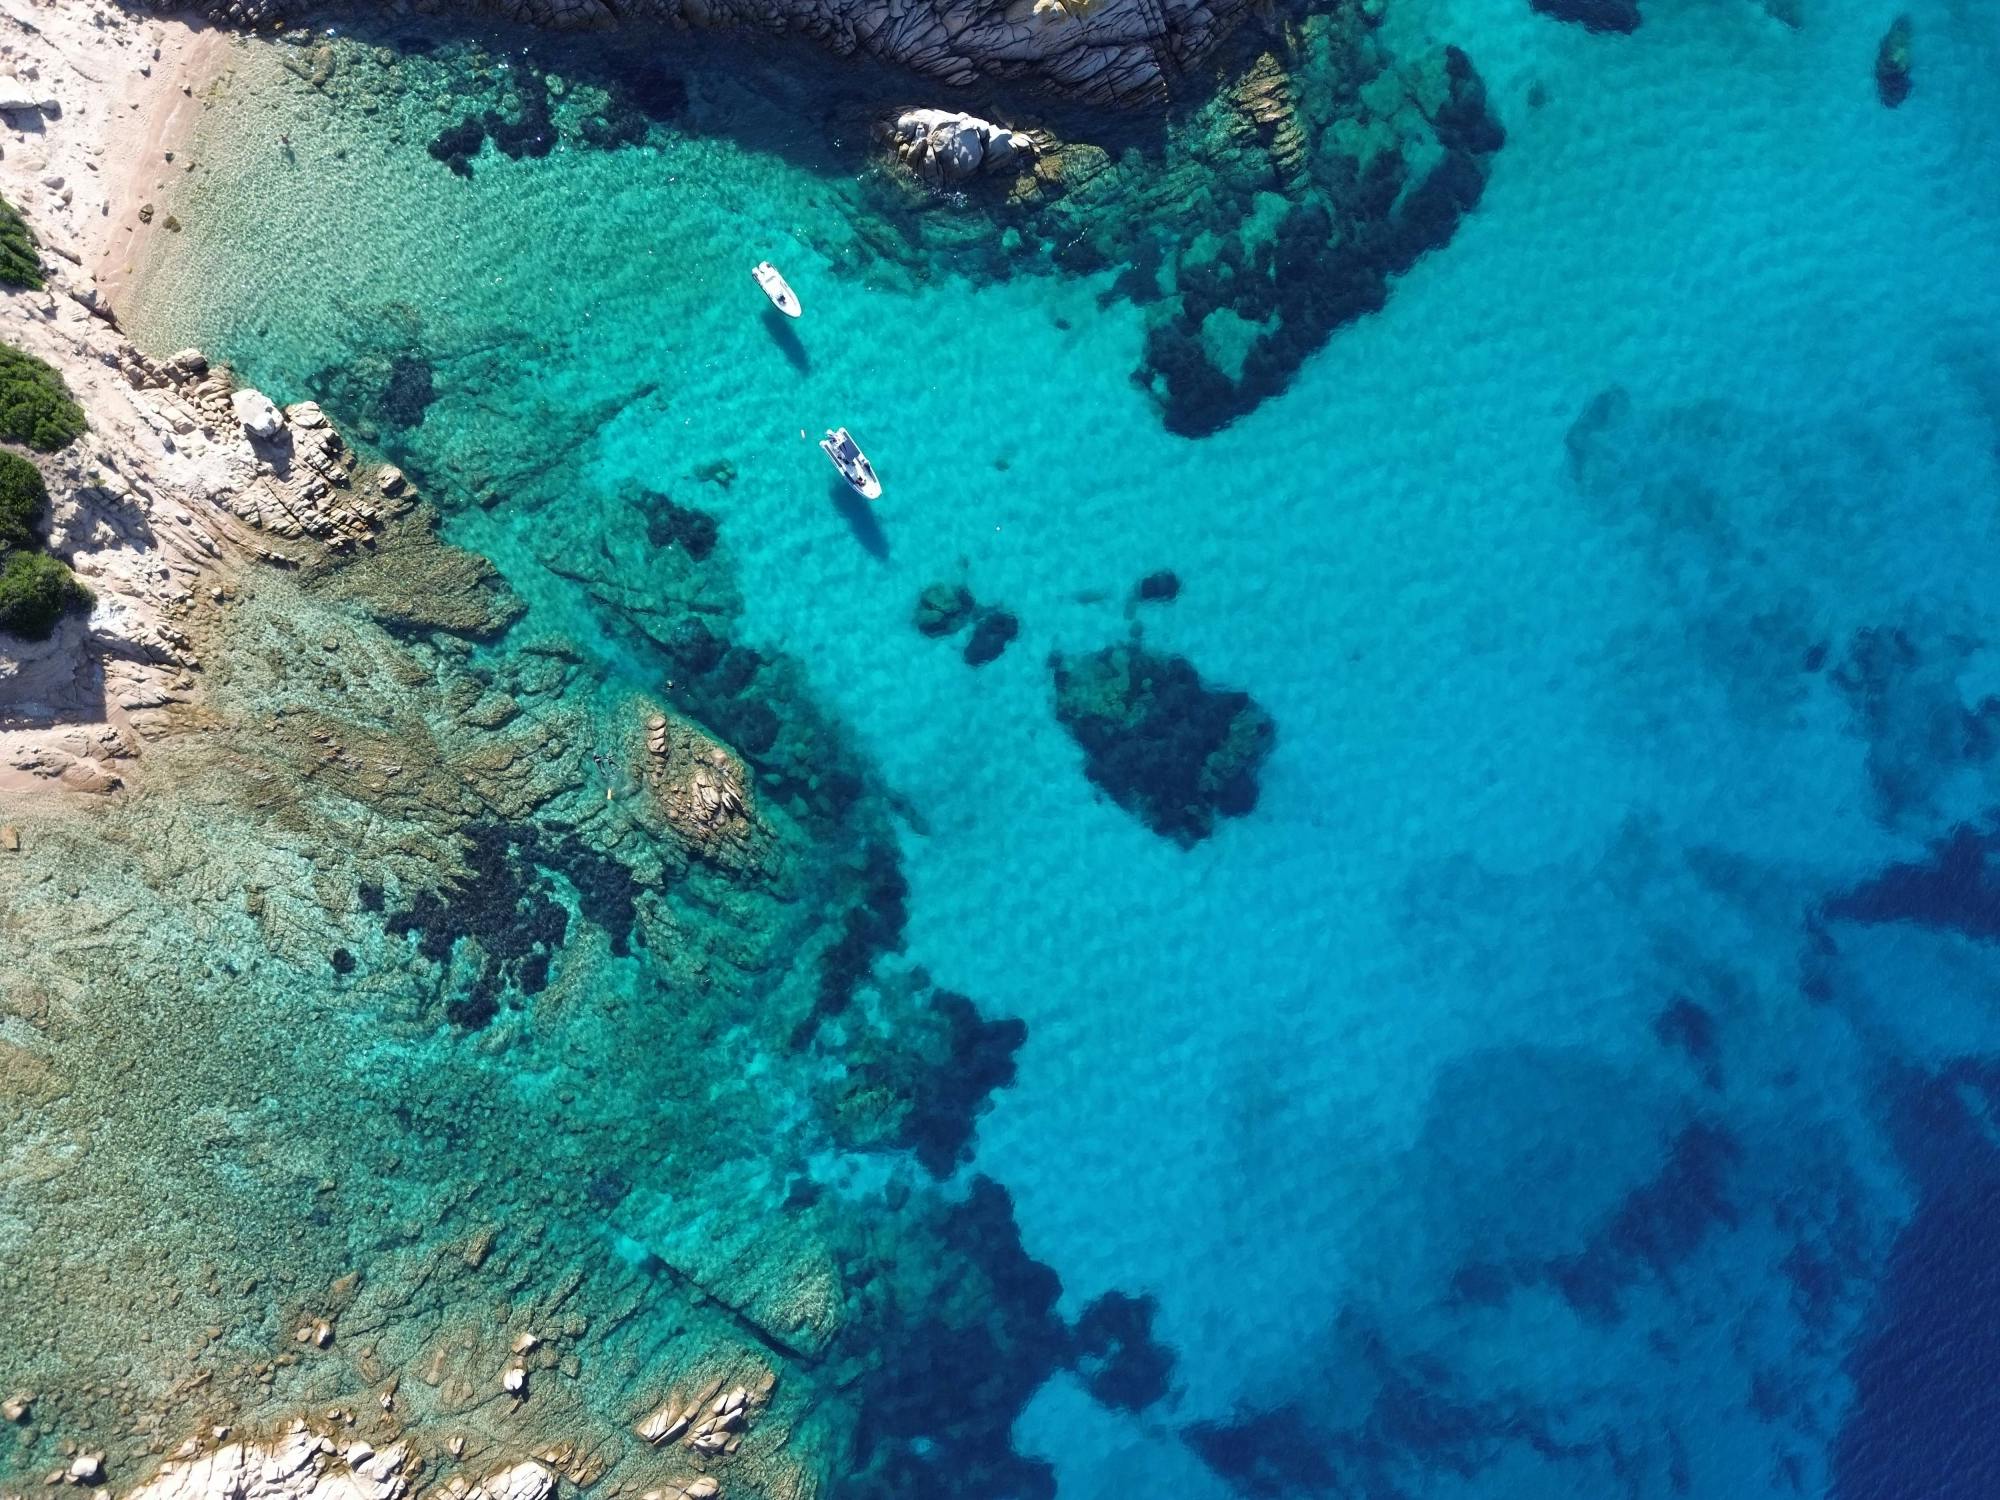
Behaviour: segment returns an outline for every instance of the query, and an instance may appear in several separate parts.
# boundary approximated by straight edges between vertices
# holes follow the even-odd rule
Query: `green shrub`
[[[65,610],[88,605],[93,597],[60,560],[41,552],[13,552],[0,563],[0,630],[30,640],[46,639]]]
[[[17,210],[4,200],[0,198],[0,285],[39,290],[43,285],[42,269],[33,235]]]
[[[20,442],[44,451],[56,451],[73,441],[85,428],[84,416],[58,372],[45,362],[21,350],[0,343],[0,438]]]
[[[42,475],[34,464],[14,453],[0,451],[0,555],[14,548],[27,548],[35,545],[39,528],[47,509],[48,495]]]

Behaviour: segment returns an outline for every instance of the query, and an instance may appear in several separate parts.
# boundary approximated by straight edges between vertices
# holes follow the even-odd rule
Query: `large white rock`
[[[284,425],[283,415],[269,398],[256,389],[245,387],[234,392],[231,398],[233,411],[247,433],[254,438],[267,439],[274,438]]]
[[[1003,170],[1034,151],[1027,135],[964,113],[933,109],[912,109],[897,116],[890,133],[903,162],[921,178],[935,186],[960,182],[983,170]]]
[[[467,1495],[467,1500],[546,1500],[556,1492],[554,1475],[541,1464],[533,1461],[526,1461],[486,1477]]]
[[[0,75],[0,113],[29,110],[41,110],[45,96],[44,92],[33,85],[11,75]]]

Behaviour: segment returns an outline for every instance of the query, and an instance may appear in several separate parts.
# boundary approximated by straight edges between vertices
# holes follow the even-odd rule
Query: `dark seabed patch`
[[[2000,939],[2000,870],[1994,864],[1995,836],[1963,824],[1931,848],[1926,859],[1893,865],[1877,876],[1827,901],[1823,912],[1827,918],[1867,924],[1901,922],[1985,940]]]
[[[1115,646],[1082,656],[1051,656],[1056,717],[1085,751],[1084,774],[1118,804],[1163,837],[1189,847],[1210,835],[1219,817],[1242,817],[1254,809],[1258,794],[1257,774],[1275,742],[1276,725],[1246,692],[1208,686],[1189,660],[1134,645]]]
[[[2000,1104],[2000,1069],[1989,1063],[1963,1063],[1932,1076],[1905,1076],[1891,1087],[1892,1132],[1919,1194],[1916,1212],[1894,1243],[1877,1295],[1873,1330],[1849,1362],[1856,1395],[1835,1447],[1836,1500],[1988,1500],[2000,1491],[2000,1279],[1993,1247],[1993,1225],[2000,1220],[2000,1156],[1990,1124]]]

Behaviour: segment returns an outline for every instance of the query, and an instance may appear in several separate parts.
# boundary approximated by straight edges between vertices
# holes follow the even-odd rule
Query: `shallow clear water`
[[[1871,883],[1961,825],[1991,826],[1999,414],[1992,14],[1976,4],[1917,5],[1918,90],[1890,113],[1868,76],[1883,17],[1820,4],[1793,30],[1751,5],[1655,6],[1633,37],[1593,37],[1506,5],[1391,6],[1474,56],[1509,134],[1478,210],[1367,319],[1340,332],[1280,398],[1208,440],[1174,438],[1131,380],[1143,323],[1100,279],[912,277],[857,243],[853,147],[825,141],[827,114],[697,74],[690,120],[644,149],[479,159],[465,181],[426,154],[418,106],[329,104],[246,50],[230,95],[258,124],[214,133],[177,209],[188,229],[143,282],[129,323],[156,349],[195,341],[277,396],[341,402],[320,373],[420,350],[435,386],[420,425],[375,434],[450,510],[449,536],[494,558],[537,622],[595,639],[597,680],[649,686],[661,663],[576,582],[566,558],[631,541],[634,486],[713,511],[738,568],[749,639],[800,660],[815,691],[911,809],[909,959],[1029,1029],[1017,1080],[981,1123],[976,1164],[1012,1191],[1027,1250],[1060,1274],[1069,1312],[1111,1287],[1156,1296],[1174,1390],[1136,1415],[1106,1411],[1058,1375],[1019,1421],[1016,1446],[1054,1461],[1063,1493],[1645,1495],[1979,1493],[1978,1395],[1956,1416],[1972,1452],[1882,1437],[1954,1404],[1962,1381],[1901,1368],[1898,1340],[1936,1342],[1912,1284],[1960,1286],[1965,1369],[1984,1368],[1977,1246],[1952,1243],[2000,1174],[1986,1125],[1999,1040],[1990,894]],[[1179,572],[1179,600],[1136,612],[1145,640],[1254,695],[1279,725],[1256,810],[1183,850],[1094,792],[1053,710],[1047,658],[1125,639],[1130,586],[1159,566]],[[909,625],[922,586],[959,577],[1023,622],[1002,659],[977,670]],[[845,504],[808,435],[846,423],[886,481],[871,512]],[[795,336],[770,327],[746,266],[776,259],[806,306]]]

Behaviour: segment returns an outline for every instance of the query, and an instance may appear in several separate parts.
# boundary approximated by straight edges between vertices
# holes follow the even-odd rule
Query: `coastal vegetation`
[[[38,252],[33,236],[19,212],[4,199],[0,199],[0,285],[20,289],[39,290],[44,284]]]
[[[47,512],[48,499],[45,481],[34,464],[16,454],[0,452],[0,553],[34,546],[39,528]]]
[[[46,639],[61,616],[71,607],[88,603],[92,596],[60,560],[40,551],[18,551],[9,553],[0,565],[0,630],[30,640]]]
[[[86,426],[84,416],[59,373],[44,361],[20,349],[0,343],[0,439],[17,442],[47,452],[58,451],[80,436]]]
[[[74,605],[89,603],[90,596],[64,563],[41,550],[40,531],[49,507],[45,481],[35,465],[19,455],[0,451],[0,630],[30,640],[46,639],[63,613]]]

